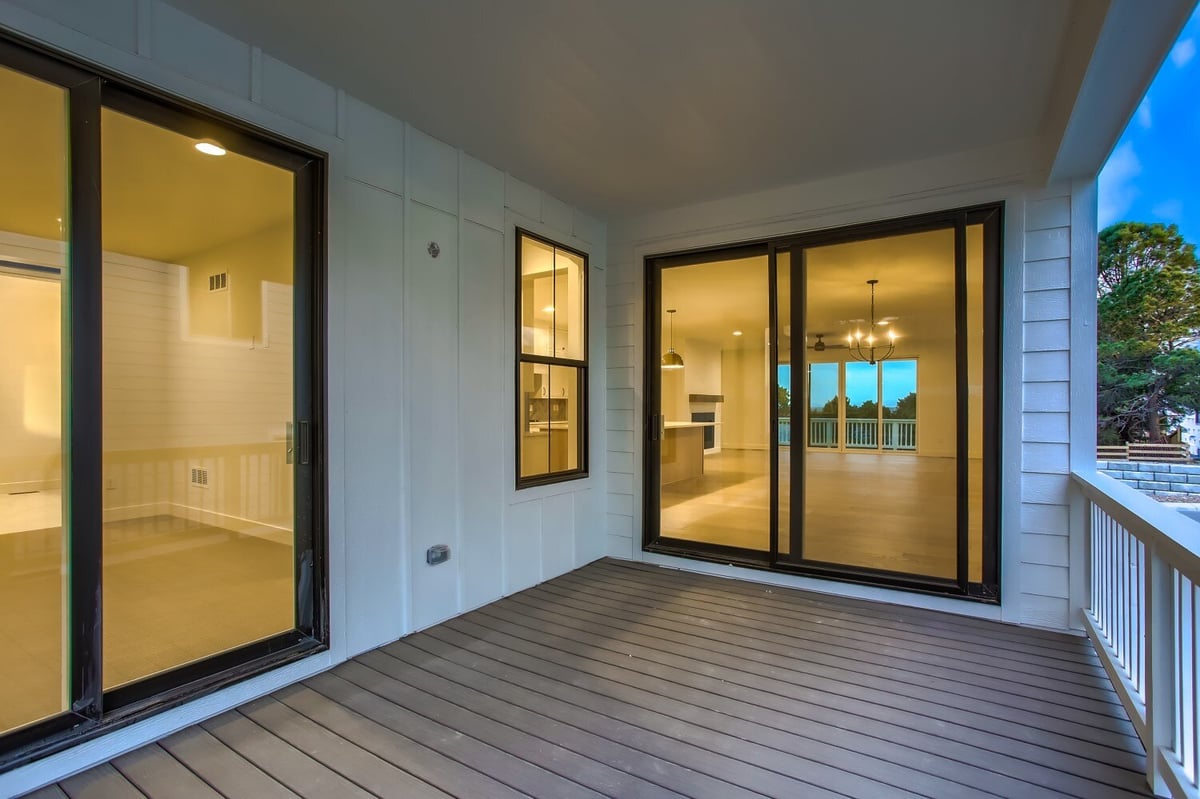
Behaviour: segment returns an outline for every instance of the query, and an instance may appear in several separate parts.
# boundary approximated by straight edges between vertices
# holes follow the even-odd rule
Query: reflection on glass
[[[951,579],[957,570],[957,501],[954,252],[954,231],[948,229],[811,248],[805,251],[806,332],[811,343],[822,333],[825,350],[807,350],[810,425],[819,419],[836,418],[839,400],[843,408],[842,441],[809,430],[810,446],[804,451],[804,512],[801,526],[791,532],[789,551],[805,560]],[[873,364],[853,360],[844,345],[849,335],[870,325],[869,295],[863,290],[867,280],[877,280],[875,321],[896,338],[893,356]]]
[[[0,170],[6,189],[0,209],[0,457],[0,676],[0,733],[52,716],[67,709],[65,628],[66,554],[63,526],[64,483],[62,434],[63,312],[67,192],[66,96],[62,89],[0,67],[0,94],[5,100],[0,128]]]
[[[667,310],[674,309],[674,347],[685,363],[683,369],[662,369],[660,407],[665,420],[660,452],[660,532],[663,537],[761,551],[769,550],[771,483],[771,404],[779,402],[768,340],[770,303],[767,256],[671,267],[661,271],[661,340],[665,351],[670,334]]]
[[[103,585],[104,685],[107,689],[290,630],[295,626],[293,476],[293,298],[294,178],[291,172],[232,152],[218,158],[198,152],[190,138],[105,108],[102,114],[103,228],[103,461],[104,497]]]

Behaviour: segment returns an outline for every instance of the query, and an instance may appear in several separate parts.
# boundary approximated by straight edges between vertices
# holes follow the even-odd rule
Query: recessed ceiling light
[[[741,336],[743,335],[743,331],[739,330],[734,330],[731,335],[737,336]]]
[[[226,154],[227,150],[214,140],[210,139],[204,139],[195,143],[194,147],[198,151],[204,154],[212,156],[222,156]]]

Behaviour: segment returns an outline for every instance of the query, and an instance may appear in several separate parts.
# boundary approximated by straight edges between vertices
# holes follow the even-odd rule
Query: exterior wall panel
[[[329,539],[332,651],[249,680],[1,776],[0,795],[20,794],[329,667],[351,655],[584,564],[609,551],[604,509],[606,392],[605,285],[606,222],[418,131],[333,87],[155,0],[0,2],[0,26],[329,153],[327,316]],[[590,254],[591,476],[547,490],[515,491],[512,421],[513,225],[517,222]],[[430,543],[452,543],[450,563],[427,567],[423,549]],[[442,254],[431,260],[426,247],[437,239]]]

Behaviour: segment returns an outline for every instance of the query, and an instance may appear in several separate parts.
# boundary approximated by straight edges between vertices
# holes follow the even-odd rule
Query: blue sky
[[[1134,221],[1176,223],[1187,241],[1200,245],[1200,159],[1196,150],[1200,138],[1200,13],[1200,7],[1191,17],[1099,176],[1099,225],[1101,229],[1117,221]]]
[[[916,360],[911,360],[885,361],[884,376],[884,401],[887,406],[893,406],[899,399],[916,390]],[[876,400],[877,382],[875,368],[866,363],[850,362],[846,365],[846,379],[847,399],[852,404],[860,404],[865,400]],[[836,364],[812,364],[811,392],[817,406],[821,406],[837,393],[838,377]],[[790,366],[780,364],[780,384],[786,386],[790,377]]]

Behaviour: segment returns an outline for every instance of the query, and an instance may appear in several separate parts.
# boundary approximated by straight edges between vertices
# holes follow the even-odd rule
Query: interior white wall
[[[1015,142],[1004,147],[944,156],[906,165],[781,188],[621,220],[609,225],[609,361],[626,367],[609,373],[609,440],[621,443],[610,452],[606,508],[607,552],[613,556],[774,583],[1062,629],[1074,627],[1068,599],[1074,579],[1067,558],[1069,548],[1077,547],[1067,523],[1069,292],[1073,263],[1084,264],[1088,253],[1085,235],[1072,242],[1069,211],[1073,192],[1086,191],[1091,184],[1047,189],[1029,188],[1037,161],[1029,142]],[[643,352],[644,259],[648,256],[998,201],[1006,203],[1003,248],[1003,313],[1001,473],[1001,606],[995,606],[725,566],[642,552]]]
[[[587,563],[604,553],[604,531],[598,519],[606,472],[606,231],[604,222],[411,127],[296,69],[157,0],[0,0],[0,26],[328,153],[327,304],[327,451],[331,651],[247,681],[0,776],[0,795],[18,794],[82,769],[325,668],[354,654]],[[515,257],[512,230],[517,224],[590,254],[590,477],[554,486],[516,491],[513,419]],[[425,565],[424,550],[432,543],[451,544],[451,561],[435,567]],[[432,241],[441,249],[436,260],[427,251]]]

